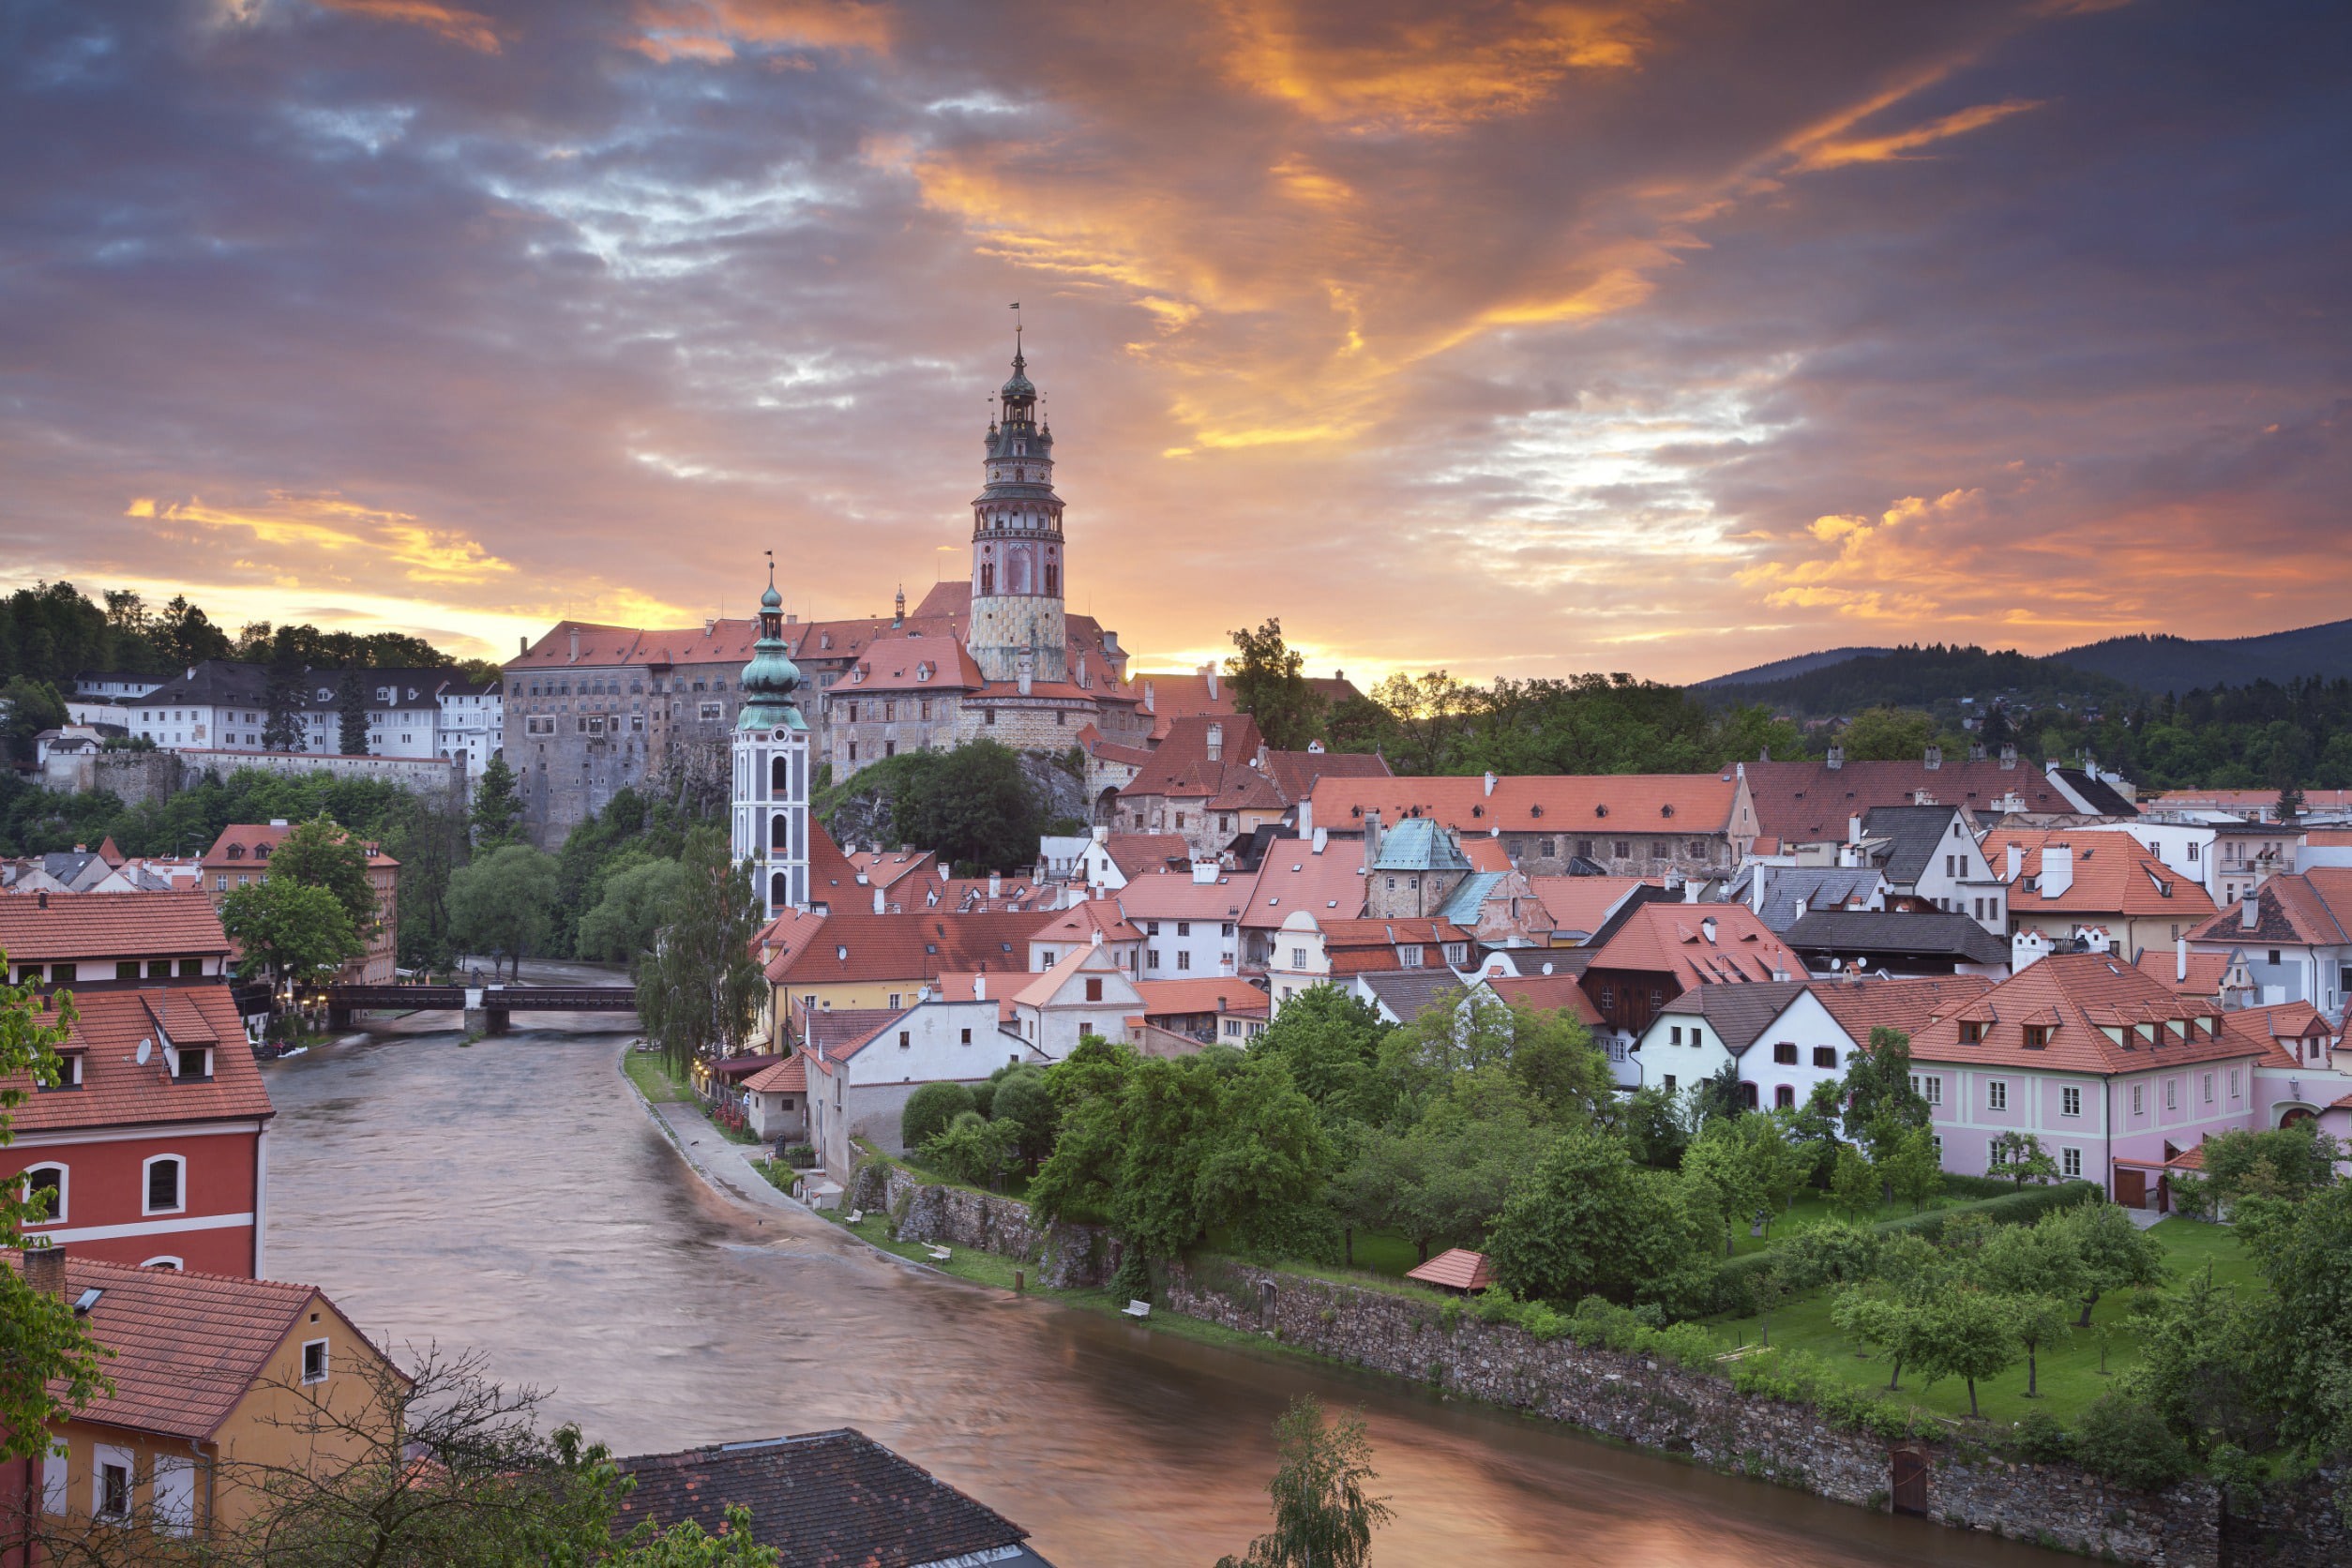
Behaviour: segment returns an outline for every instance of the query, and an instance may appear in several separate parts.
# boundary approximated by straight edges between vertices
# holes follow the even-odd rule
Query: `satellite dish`
[[[142,1038],[136,1053],[136,1063],[143,1066],[149,1062],[154,1048],[152,1039]]]

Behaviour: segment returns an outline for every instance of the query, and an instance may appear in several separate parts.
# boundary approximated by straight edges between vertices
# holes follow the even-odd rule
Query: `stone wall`
[[[1012,1198],[927,1182],[895,1161],[869,1157],[856,1165],[848,1188],[849,1206],[891,1214],[893,1240],[961,1247],[1025,1260],[1035,1266],[1034,1282],[1048,1289],[1095,1289],[1108,1283],[1119,1261],[1119,1244],[1099,1228],[1063,1223],[1038,1228],[1026,1205]]]
[[[339,778],[385,782],[428,798],[465,800],[468,794],[463,760],[211,750],[187,750],[180,754],[186,764],[186,788],[208,775],[224,779],[240,771],[258,771],[282,776],[306,776],[324,773]]]
[[[2352,1476],[2342,1470],[2322,1470],[2296,1485],[2269,1491],[2252,1510],[2231,1504],[2223,1522],[2224,1561],[2232,1564],[2264,1564],[2268,1568],[2342,1568],[2352,1563],[2352,1535],[2336,1502],[2337,1487],[2352,1484]]]
[[[1853,1505],[1884,1509],[1891,1490],[1891,1450],[1885,1440],[1826,1426],[1810,1408],[1742,1396],[1722,1379],[1562,1339],[1545,1342],[1435,1301],[1228,1262],[1169,1266],[1163,1308],[1278,1340],[1328,1358],[1593,1431],[1638,1447],[1682,1455],[1715,1469],[1773,1481]],[[2191,1481],[2156,1497],[2124,1490],[2073,1466],[2015,1463],[1932,1444],[1927,1513],[1940,1522],[2153,1568],[2198,1568],[2222,1562],[2218,1498],[2209,1484]]]
[[[120,750],[92,754],[53,755],[44,761],[41,776],[42,788],[53,792],[111,792],[129,807],[159,803],[183,788],[183,763],[176,752]]]

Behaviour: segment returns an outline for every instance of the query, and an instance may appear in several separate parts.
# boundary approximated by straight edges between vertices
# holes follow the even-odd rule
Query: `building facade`
[[[802,683],[799,671],[787,654],[782,629],[781,599],[772,578],[761,600],[759,639],[736,683],[743,697],[731,746],[731,844],[734,860],[750,867],[753,886],[767,920],[785,910],[806,910],[808,905],[810,840],[808,728],[793,699]]]

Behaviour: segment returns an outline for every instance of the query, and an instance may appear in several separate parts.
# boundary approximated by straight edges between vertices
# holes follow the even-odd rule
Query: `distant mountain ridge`
[[[1855,658],[1881,656],[1892,651],[1889,648],[1852,646],[1791,656],[1695,683],[1701,688],[1768,683],[1802,675]]]
[[[2282,685],[2294,678],[2315,676],[2327,679],[2352,677],[2352,619],[2244,638],[2194,641],[2162,635],[2114,638],[2059,652],[2051,659],[2088,672],[2103,674],[2148,691],[2179,693],[2223,685],[2244,686],[2264,680]]]

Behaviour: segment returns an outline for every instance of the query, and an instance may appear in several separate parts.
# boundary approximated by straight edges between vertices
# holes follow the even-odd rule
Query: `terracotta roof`
[[[2192,942],[2324,946],[2352,943],[2352,927],[2347,927],[2346,917],[2352,915],[2352,867],[2316,867],[2310,870],[2269,876],[2256,891],[2257,923],[2251,928],[2242,925],[2242,900],[2237,900],[2188,933]]]
[[[1393,772],[1384,758],[1376,753],[1276,750],[1268,752],[1267,771],[1287,802],[1306,796],[1320,778],[1390,776]]]
[[[1014,992],[1011,1000],[1025,1006],[1041,1007],[1050,1004],[1057,991],[1074,976],[1081,972],[1100,973],[1107,978],[1114,975],[1124,985],[1132,988],[1134,983],[1108,951],[1089,945],[1073,949],[1046,970],[1034,972],[1021,988]]]
[[[1500,839],[1488,836],[1470,836],[1460,838],[1458,846],[1473,871],[1500,874],[1514,869],[1507,849]]]
[[[800,1568],[913,1568],[923,1564],[985,1561],[1025,1540],[1027,1531],[853,1429],[834,1431],[621,1459],[618,1468],[636,1484],[618,1502],[613,1530],[620,1535],[649,1518],[665,1530],[691,1518],[715,1536],[724,1528],[726,1507],[737,1503],[750,1508],[754,1542],[780,1548],[780,1561]]]
[[[929,873],[936,882],[936,856],[929,851],[885,851],[847,852],[842,857],[853,873],[866,875],[867,886],[893,888],[903,879],[911,875]]]
[[[2198,1171],[2204,1168],[2204,1146],[2201,1142],[2170,1158],[2165,1164],[2166,1169]]]
[[[1459,1289],[1483,1289],[1493,1283],[1493,1272],[1489,1261],[1483,1253],[1461,1248],[1452,1248],[1408,1271],[1404,1277],[1435,1286]]]
[[[1211,795],[1220,792],[1229,770],[1255,773],[1253,765],[1261,738],[1254,720],[1244,716],[1226,715],[1214,716],[1188,716],[1173,719],[1137,777],[1122,789],[1121,795]],[[1208,753],[1212,729],[1222,738],[1214,760]]]
[[[1143,933],[1126,920],[1116,902],[1106,898],[1086,900],[1050,916],[1028,937],[1031,942],[1046,942],[1091,943],[1093,933],[1099,930],[1108,943],[1142,941]]]
[[[2076,807],[2038,769],[2027,764],[2005,768],[1997,761],[1947,760],[1932,770],[1919,761],[1849,761],[1835,769],[1817,761],[1747,762],[1744,771],[1761,833],[1793,844],[1845,841],[1851,817],[1866,815],[1872,807],[1915,805],[1922,791],[1936,804],[1988,811],[1995,801],[2014,792],[2027,812],[2073,813]]]
[[[19,1134],[60,1129],[268,1118],[273,1108],[227,986],[210,985],[81,992],[73,998],[78,1016],[66,1048],[83,1051],[82,1088],[36,1091],[12,1114]],[[159,1048],[167,1038],[179,1044],[213,1046],[210,1081],[173,1081],[171,1063]],[[143,1066],[135,1060],[142,1041],[154,1041],[158,1048]],[[21,1075],[12,1083],[30,1087]]]
[[[856,659],[847,676],[823,693],[829,702],[852,701],[867,693],[974,690],[987,684],[985,675],[967,650],[954,637],[893,635],[875,638]]]
[[[314,1286],[109,1263],[70,1256],[64,1260],[68,1297],[94,1289],[102,1292],[83,1319],[94,1340],[115,1354],[100,1364],[115,1392],[98,1395],[77,1413],[80,1419],[185,1440],[211,1439],[264,1373],[270,1359],[317,1302],[335,1313],[342,1327],[346,1355],[354,1354],[367,1337]],[[5,1266],[22,1271],[23,1255],[9,1248]]]
[[[49,894],[45,909],[38,896],[0,898],[0,947],[12,966],[84,958],[225,955],[231,946],[208,896],[194,890],[121,893]]]
[[[1809,988],[1858,1047],[1867,1048],[1873,1029],[1888,1028],[1909,1036],[1917,1033],[1936,1014],[1967,1004],[1992,988],[1994,982],[1985,976],[1958,974],[1947,976],[1813,982]]]
[[[1191,853],[1187,841],[1179,834],[1123,834],[1112,833],[1102,845],[1113,864],[1128,878],[1167,867],[1171,861],[1188,862]]]
[[[745,1080],[742,1086],[747,1093],[804,1093],[806,1089],[806,1063],[800,1052],[795,1050],[785,1060],[763,1068]]]
[[[2009,901],[2013,913],[2118,914],[2128,916],[2166,916],[2187,923],[2205,920],[2214,912],[2213,901],[2200,883],[2177,872],[2129,835],[2113,831],[1998,830],[1987,835],[1982,849],[1997,875],[2006,875],[2007,848],[2013,843],[2024,849],[2022,876],[2010,885]],[[2072,883],[2055,897],[2042,891],[2047,850],[2063,846],[2072,849]]]
[[[2150,946],[2143,949],[2133,965],[2182,995],[2205,997],[2218,996],[2230,958],[2225,954],[2193,951],[2188,955],[2186,980],[2176,978],[2178,954],[2170,949]]]
[[[2239,1058],[2270,1056],[2273,1047],[2209,1002],[2179,996],[2160,981],[2104,954],[2067,954],[2044,957],[1972,1001],[1943,1011],[1911,1035],[1914,1059],[2036,1067],[2107,1075]],[[2028,1048],[2022,1031],[2031,1026],[2048,1030],[2045,1045]],[[2109,1038],[2108,1027],[2128,1032],[2137,1030],[2136,1046]],[[1963,1022],[1983,1029],[1982,1039],[1965,1041],[1959,1033]]]
[[[1133,982],[1143,1000],[1142,1012],[1148,1016],[1211,1014],[1264,1015],[1270,1008],[1268,994],[1247,981],[1232,976]]]
[[[1318,924],[1325,939],[1326,952],[1351,946],[1392,946],[1401,943],[1431,944],[1468,942],[1470,933],[1447,921],[1420,917],[1341,919],[1318,916]]]
[[[1523,976],[1496,976],[1483,982],[1495,995],[1508,1004],[1523,1006],[1538,1012],[1565,1011],[1590,1026],[1600,1026],[1602,1018],[1582,988],[1577,974],[1563,972]]]
[[[2298,1048],[2282,1043],[2290,1040],[2299,1043],[2312,1037],[2330,1038],[2336,1033],[2324,1016],[2305,1001],[2237,1010],[2230,1015],[2232,1022],[2251,1037],[2269,1040],[2270,1050],[2266,1060],[2269,1064],[2304,1068],[2309,1066]]]
[[[2279,794],[2276,789],[2181,789],[2164,792],[2151,800],[2142,800],[2142,808],[2180,809],[2206,807],[2221,810],[2250,812],[2267,811],[2275,807]],[[2302,793],[2305,811],[2352,808],[2352,789],[2304,789]]]
[[[1210,693],[1209,677],[1201,669],[1179,672],[1143,672],[1131,676],[1127,690],[1139,697],[1148,695],[1153,704],[1155,741],[1168,733],[1172,721],[1184,716],[1235,714],[1232,684],[1219,676],[1214,696]],[[1361,695],[1355,686],[1342,677],[1305,677],[1311,690],[1333,705]]]
[[[1590,935],[1599,929],[1607,917],[1643,880],[1622,877],[1537,876],[1529,878],[1530,886],[1553,919],[1556,930]],[[1664,885],[1652,879],[1649,885]]]
[[[1004,973],[992,972],[985,974],[974,972],[948,972],[936,977],[933,987],[942,1001],[967,1003],[993,1000],[997,1004],[1000,1022],[1010,1023],[1013,1018],[1013,996],[1027,980],[1026,972]],[[984,997],[975,994],[979,982],[987,981],[988,995]]]
[[[206,870],[265,869],[267,859],[299,823],[281,826],[272,823],[246,823],[227,825],[200,862]],[[370,868],[398,867],[399,862],[382,852],[380,845],[363,841]]]
[[[1103,761],[1113,762],[1139,769],[1149,764],[1153,754],[1149,746],[1129,746],[1100,738],[1099,731],[1090,725],[1080,731],[1079,742],[1090,756]]]
[[[1245,874],[1221,870],[1214,882],[1197,882],[1189,873],[1164,869],[1135,876],[1111,895],[1129,920],[1215,920],[1221,922],[1239,920],[1256,880]]]
[[[908,1009],[822,1009],[803,1015],[804,1044],[818,1066],[848,1060],[904,1016]]]
[[[759,634],[756,620],[717,620],[707,633],[701,628],[652,630],[567,620],[557,623],[533,646],[502,667],[511,672],[665,664],[741,663],[747,661]],[[573,658],[571,634],[580,633],[580,655]]]
[[[1482,776],[1326,777],[1318,782],[1312,793],[1314,825],[1338,833],[1359,828],[1364,813],[1377,809],[1389,826],[1417,816],[1429,818],[1464,835],[1492,830],[1602,836],[1617,832],[1704,835],[1724,833],[1729,820],[1736,785],[1727,774],[1544,776],[1499,776],[1490,794]]]
[[[1268,846],[1240,923],[1245,927],[1278,927],[1290,913],[1305,908],[1320,922],[1356,918],[1364,905],[1362,844],[1348,840],[1329,840],[1323,853],[1315,853],[1310,839],[1274,839]]]
[[[1593,955],[1589,969],[1671,973],[1681,986],[1727,982],[1770,982],[1776,976],[1802,978],[1806,972],[1802,959],[1745,906],[1733,904],[1694,904],[1660,902],[1637,906],[1620,928]],[[1707,938],[1708,922],[1713,923],[1714,940]]]
[[[927,890],[921,900],[926,908],[936,907],[970,912],[1018,912],[1036,908],[1040,888],[1031,877],[1006,875],[999,879],[997,896],[989,897],[990,879],[984,877],[927,880],[926,888],[937,890],[940,904],[931,906]]]
[[[829,982],[921,980],[950,971],[1018,972],[1025,968],[1028,940],[1051,915],[1036,912],[966,913],[942,908],[876,915],[868,909],[838,909],[824,917],[779,915],[761,935],[778,951],[765,968],[769,979],[789,988]]]

